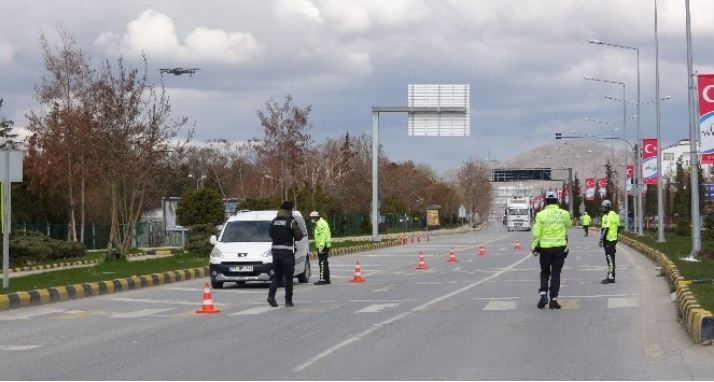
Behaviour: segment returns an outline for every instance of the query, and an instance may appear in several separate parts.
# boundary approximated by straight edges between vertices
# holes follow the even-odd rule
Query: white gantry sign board
[[[4,173],[7,167],[7,162],[9,157],[9,177],[10,182],[23,182],[23,156],[24,152],[20,151],[0,151],[0,183],[4,177]]]
[[[408,112],[408,136],[470,136],[470,84],[409,84],[408,89],[408,107],[425,107],[436,108],[436,112],[429,111],[425,112]],[[439,111],[439,108],[448,108],[452,107],[465,108],[465,112],[457,112]]]

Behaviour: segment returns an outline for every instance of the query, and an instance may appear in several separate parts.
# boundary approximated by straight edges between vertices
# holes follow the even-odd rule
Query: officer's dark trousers
[[[269,289],[269,296],[274,298],[276,293],[277,287],[282,283],[284,283],[285,289],[285,299],[291,301],[293,293],[293,277],[295,265],[295,257],[292,251],[279,251],[273,250],[272,254],[274,273]]]
[[[330,274],[328,258],[329,256],[329,248],[323,248],[322,252],[318,253],[319,269],[320,274],[319,275],[320,280],[330,281]]]
[[[587,237],[589,233],[589,225],[583,225],[585,236]]]
[[[565,256],[564,251],[565,247],[557,247],[553,248],[541,249],[540,256],[540,265],[541,269],[540,276],[540,287],[539,292],[548,292],[548,283],[550,279],[550,298],[553,299],[558,297],[560,285],[560,276],[562,268],[564,264]]]
[[[616,266],[615,263],[615,259],[616,247],[617,241],[603,241],[603,245],[605,252],[608,269],[608,278],[615,279],[615,270]]]

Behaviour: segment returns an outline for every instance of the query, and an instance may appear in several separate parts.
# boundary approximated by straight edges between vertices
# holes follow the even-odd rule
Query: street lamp
[[[697,141],[699,137],[698,120],[696,113],[696,102],[693,66],[690,9],[689,0],[685,0],[686,28],[687,56],[688,89],[689,109],[689,128],[690,150],[690,164],[691,202],[692,232],[692,249],[690,254],[686,259],[690,261],[696,261],[701,251],[701,227],[699,205],[699,191],[698,182],[699,168],[697,146]]]
[[[618,85],[622,86],[622,94],[623,116],[622,122],[623,132],[623,139],[626,139],[626,126],[627,116],[626,85],[624,82],[588,77],[584,77],[585,80]],[[625,230],[629,232],[629,221],[627,218],[629,215],[629,199],[627,191],[627,156],[625,156],[624,170],[624,180],[623,185],[625,186],[624,199],[624,211],[626,224],[625,225]],[[641,208],[636,203],[635,212],[638,212],[638,207]],[[639,115],[639,104],[638,107],[637,115]],[[640,184],[636,180],[635,184]],[[638,103],[639,101],[639,94],[638,96]]]
[[[206,175],[201,175],[200,177],[194,177],[194,175],[193,174],[189,174],[188,177],[189,179],[193,179],[195,178],[196,184],[196,190],[199,190],[201,186],[202,187],[204,182],[207,177]]]
[[[642,209],[641,174],[641,156],[638,151],[636,154],[635,179],[635,184],[636,190],[635,194],[636,202],[635,210],[637,213],[636,223],[638,236],[644,236],[642,222],[643,218]],[[641,103],[640,98],[640,79],[639,48],[616,44],[613,44],[594,39],[589,39],[588,43],[597,45],[601,45],[635,51],[637,60],[637,89],[636,114],[640,116],[640,107]],[[637,121],[637,142],[639,143],[641,140],[640,117]]]

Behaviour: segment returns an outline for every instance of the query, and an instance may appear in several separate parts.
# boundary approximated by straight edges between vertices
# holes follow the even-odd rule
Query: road
[[[204,279],[86,299],[0,312],[0,378],[15,380],[197,379],[268,380],[442,380],[483,379],[536,380],[711,379],[714,374],[714,348],[692,344],[680,324],[665,280],[656,274],[654,262],[619,244],[617,284],[602,285],[598,282],[605,274],[605,261],[595,237],[583,238],[580,230],[571,230],[571,253],[564,268],[560,311],[537,310],[538,260],[528,254],[529,233],[509,233],[496,226],[476,233],[432,237],[431,241],[331,258],[332,286],[295,285],[295,308],[283,308],[282,289],[278,291],[279,308],[270,308],[265,301],[266,286],[229,287],[212,292],[221,314],[200,316],[193,312],[200,306]],[[360,261],[366,283],[350,284],[356,260]],[[418,252],[424,253],[429,271],[415,271]],[[447,263],[448,250],[454,247],[459,263]],[[483,241],[487,255],[477,257],[477,247]],[[512,249],[516,238],[525,246],[521,251]]]

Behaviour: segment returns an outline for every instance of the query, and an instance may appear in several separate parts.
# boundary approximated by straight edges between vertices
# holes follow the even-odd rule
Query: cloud
[[[339,32],[350,33],[365,32],[377,25],[393,28],[403,27],[421,21],[429,15],[429,8],[422,0],[396,0],[384,1],[380,0],[344,1],[322,0],[319,3],[319,13],[326,20]]]
[[[227,32],[221,29],[212,29],[202,26],[194,29],[186,35],[183,44],[179,41],[174,22],[168,15],[149,9],[143,12],[128,24],[125,32],[121,37],[112,32],[101,33],[94,42],[111,53],[137,54],[143,50],[148,56],[182,62],[203,62],[237,64],[251,61],[261,53],[262,48],[250,33],[238,32]]]
[[[15,48],[8,42],[3,40],[0,40],[0,64],[6,64],[12,62],[14,55]]]
[[[295,16],[317,23],[321,23],[320,11],[310,0],[278,0],[276,3],[276,11],[279,17],[285,20],[294,20]]]

